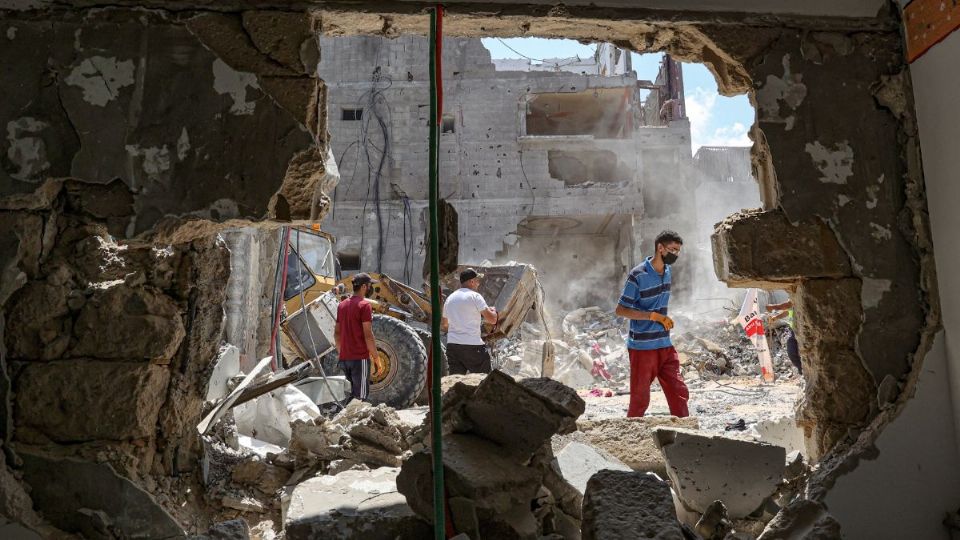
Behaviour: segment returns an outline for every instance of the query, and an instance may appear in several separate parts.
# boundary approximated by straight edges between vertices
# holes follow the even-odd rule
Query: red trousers
[[[673,346],[651,350],[639,350],[629,349],[629,354],[631,371],[630,382],[630,400],[627,417],[643,417],[648,407],[650,400],[650,388],[653,380],[657,379],[664,392],[671,415],[678,417],[685,417],[689,416],[688,406],[689,392],[680,373],[678,354]]]

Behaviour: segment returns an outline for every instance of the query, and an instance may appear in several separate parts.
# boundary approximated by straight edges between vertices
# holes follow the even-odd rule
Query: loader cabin
[[[334,252],[335,239],[332,235],[315,229],[292,228],[289,239],[289,248],[286,259],[286,283],[284,289],[285,308],[288,314],[296,312],[303,304],[308,304],[326,292],[336,287],[340,277],[340,272]]]

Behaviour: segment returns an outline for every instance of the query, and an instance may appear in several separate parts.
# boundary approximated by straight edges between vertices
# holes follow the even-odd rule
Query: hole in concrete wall
[[[632,117],[629,113],[632,109],[631,100],[636,93],[630,88],[599,88],[579,92],[534,94],[526,104],[525,135],[534,136],[565,136],[588,135],[600,138],[627,138],[631,135]]]
[[[551,177],[558,179],[571,186],[589,183],[622,183],[626,184],[633,180],[634,172],[617,158],[614,152],[607,150],[566,151],[562,150],[547,150],[548,169]]]

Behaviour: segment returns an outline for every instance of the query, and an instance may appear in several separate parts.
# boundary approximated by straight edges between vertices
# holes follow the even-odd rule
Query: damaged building
[[[444,103],[440,142],[440,196],[455,209],[458,221],[459,259],[466,263],[519,260],[555,270],[540,276],[548,290],[567,290],[569,294],[547,298],[552,311],[566,311],[587,305],[610,305],[611,297],[595,285],[616,282],[651,249],[655,235],[666,227],[685,234],[691,255],[699,259],[688,267],[710,269],[709,234],[714,224],[736,210],[759,206],[759,192],[749,172],[749,156],[745,151],[724,154],[739,172],[747,171],[747,183],[714,183],[690,152],[690,123],[685,114],[682,66],[667,54],[649,80],[641,80],[631,66],[630,50],[599,43],[593,58],[566,58],[534,65],[530,60],[493,59],[479,39],[446,39],[443,46]],[[342,271],[382,272],[419,285],[425,256],[427,189],[426,176],[429,103],[427,67],[420,61],[428,51],[428,40],[421,37],[320,37],[322,54],[318,72],[326,83],[331,145],[341,175],[324,228],[335,235]],[[718,197],[698,191],[703,183],[728,189]],[[697,222],[698,205],[711,206],[710,221]],[[678,277],[681,298],[687,293]]]
[[[359,403],[330,418],[311,415],[291,420],[288,449],[244,453],[228,413],[202,437],[196,426],[212,412],[225,409],[225,397],[207,400],[224,343],[248,339],[247,322],[227,323],[231,249],[274,251],[267,241],[280,225],[367,221],[344,171],[340,192],[333,192],[337,124],[367,120],[374,111],[330,106],[335,89],[318,66],[339,62],[328,39],[423,41],[432,4],[424,2],[256,2],[0,0],[0,127],[0,333],[0,537],[101,538],[254,537],[363,536],[342,524],[429,536],[426,424],[404,411]],[[731,287],[786,288],[796,307],[805,383],[797,417],[802,451],[699,431],[696,418],[585,419],[582,398],[559,381],[494,374],[482,379],[444,378],[447,473],[453,524],[469,538],[604,538],[616,535],[721,538],[734,529],[740,538],[950,538],[958,533],[960,358],[953,345],[960,333],[957,287],[958,168],[960,13],[949,1],[755,2],[482,2],[446,1],[445,35],[473,44],[477,38],[529,36],[574,39],[708,65],[723,95],[747,94],[756,107],[749,166],[760,193],[760,207],[725,217],[710,237],[715,276]],[[457,142],[470,131],[465,99],[447,103],[452,132],[441,135],[460,176],[447,175],[442,193],[461,213],[461,231],[483,230],[485,251],[512,258],[535,217],[562,224],[566,205],[586,194],[614,190],[617,205],[598,207],[595,216],[612,216],[608,240],[620,266],[622,217],[650,211],[643,191],[604,184],[588,166],[565,180],[550,172],[549,152],[597,151],[571,134],[517,134],[503,157],[477,137],[472,147]],[[409,224],[410,240],[423,234],[417,209],[402,202],[424,199],[413,169],[393,162],[378,175],[383,219]],[[420,276],[414,259],[378,257],[376,244],[337,230],[357,269],[376,262],[398,275]],[[466,67],[458,80],[457,59],[493,64],[480,49],[449,47],[446,78],[454,91],[488,93]],[[621,78],[604,97],[637,81],[599,72],[589,74],[537,73],[577,87],[540,102],[567,105],[591,78]],[[528,120],[519,94],[505,101],[496,93],[480,99],[485,110],[510,116],[512,130]],[[465,222],[473,200],[501,196],[514,215],[480,214]],[[697,158],[718,183],[742,178],[740,165],[717,177],[722,157]],[[427,54],[410,49],[417,72],[391,74],[395,84],[423,80]],[[394,112],[424,133],[419,99]],[[534,72],[498,71],[494,63],[482,77],[534,80]],[[229,236],[240,226],[264,232],[260,244]],[[397,249],[400,226],[395,224],[381,251]],[[373,64],[356,71],[356,82],[370,85]],[[669,138],[674,127],[633,125]],[[504,191],[472,178],[497,179],[498,166]],[[261,358],[244,372],[253,379]],[[348,516],[335,501],[351,501]]]

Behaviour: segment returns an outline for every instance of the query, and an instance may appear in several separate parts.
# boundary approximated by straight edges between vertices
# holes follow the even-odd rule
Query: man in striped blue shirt
[[[631,367],[629,417],[642,417],[649,406],[651,385],[654,379],[658,380],[664,392],[671,414],[678,417],[689,417],[687,404],[689,392],[680,373],[678,355],[669,337],[674,322],[667,316],[671,284],[671,265],[678,259],[682,246],[682,238],[675,232],[667,230],[660,233],[655,240],[655,254],[630,271],[616,309],[616,314],[629,320],[629,337],[627,343]]]

